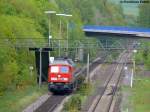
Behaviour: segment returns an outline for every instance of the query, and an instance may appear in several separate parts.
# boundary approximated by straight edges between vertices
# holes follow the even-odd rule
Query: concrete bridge
[[[100,37],[105,35],[107,36],[111,36],[111,37],[113,36],[121,38],[123,37],[126,38],[133,38],[131,39],[135,38],[138,39],[136,38],[142,39],[142,38],[146,39],[150,39],[150,28],[133,27],[117,26],[103,26],[89,25],[85,25],[83,28],[84,33],[85,31],[86,36],[91,36],[95,37],[93,36]]]

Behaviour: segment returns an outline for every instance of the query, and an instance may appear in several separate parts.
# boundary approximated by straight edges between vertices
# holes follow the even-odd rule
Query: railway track
[[[42,105],[38,108],[33,112],[53,112],[56,108],[67,96],[68,95],[53,95],[49,98],[48,99],[48,100],[42,104]],[[90,71],[94,70],[94,68],[100,64],[101,63],[102,63],[105,57],[104,55],[104,57],[95,61],[90,64],[90,70],[88,71],[92,72]],[[84,68],[80,71],[79,72],[78,74],[86,74],[86,68]]]
[[[88,109],[88,112],[110,112],[112,101],[113,103],[113,99],[116,92],[117,88],[120,78],[122,69],[124,64],[122,63],[125,62],[127,57],[130,54],[125,52],[121,54],[117,61],[118,62],[122,62],[121,66],[120,64],[113,64],[114,66],[112,70],[111,69],[111,74],[107,80],[104,85],[104,89],[102,90],[101,94],[96,97],[97,98],[93,105],[92,104],[91,108]]]
[[[67,95],[52,95],[45,103],[34,111],[35,112],[53,112],[54,110],[57,106],[66,96]]]
[[[53,112],[60,103],[65,99],[67,95],[53,95],[49,98],[48,99],[48,100],[42,104],[39,108],[38,108],[33,112]],[[95,67],[102,63],[103,63],[106,58],[106,56],[102,56],[104,57],[97,59],[97,60],[92,62],[90,65],[90,67],[89,72],[93,71]],[[86,68],[83,68],[80,72],[79,70],[79,74],[86,74]]]

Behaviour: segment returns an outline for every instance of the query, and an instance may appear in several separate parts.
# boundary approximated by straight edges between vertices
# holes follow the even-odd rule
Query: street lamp
[[[137,53],[137,52],[136,48],[135,50],[133,50],[134,55],[133,59],[133,63],[134,73],[135,71],[135,53]]]
[[[50,14],[53,14],[57,12],[55,11],[45,11],[45,13],[49,15],[49,22],[48,20],[49,27],[49,31],[48,40],[48,44],[50,47],[50,40],[52,37],[50,33],[52,32],[50,32],[51,28],[51,23]]]
[[[86,82],[90,82],[89,70],[89,66],[90,62],[89,64],[90,58],[90,56],[88,52],[87,59],[87,71]]]
[[[69,44],[68,46],[69,42],[69,23],[67,19],[67,57],[68,55],[68,50]],[[72,17],[72,15],[65,15],[68,17]]]
[[[133,50],[134,55],[133,53],[134,57],[133,55],[133,65],[131,77],[131,89],[133,86],[133,77],[134,79],[133,75],[135,74],[135,53],[137,53],[137,50]]]
[[[129,68],[126,66],[125,65],[124,70],[127,70]]]
[[[68,42],[68,38],[70,37],[68,35],[69,35],[68,30],[69,29],[69,24],[67,19],[67,52],[68,52],[68,44],[69,42]],[[72,17],[72,15],[69,14],[63,14],[63,13],[56,14],[58,16]],[[60,38],[61,38],[61,19],[60,19],[60,31],[59,34],[60,34]],[[59,56],[60,56],[60,52],[59,52]],[[59,50],[59,51],[61,51]],[[68,55],[68,54],[67,55]]]
[[[55,14],[57,12],[55,11],[44,11],[46,12],[44,13],[49,15],[48,25],[49,23],[48,27],[49,25],[48,38],[48,45],[50,48],[50,40],[52,37],[50,33],[52,32],[50,32],[51,28],[51,20],[50,16],[51,14]],[[49,53],[49,59],[50,57],[50,51]]]

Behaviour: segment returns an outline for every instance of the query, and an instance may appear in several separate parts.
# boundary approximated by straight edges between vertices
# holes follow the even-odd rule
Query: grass
[[[133,107],[133,111],[136,112],[149,112],[150,110],[150,104],[149,106],[150,102],[150,77],[146,77],[148,78],[139,78],[142,80],[137,80],[134,82],[134,86],[133,86],[131,99]]]
[[[127,109],[129,109],[129,112],[149,112],[150,110],[150,105],[149,107],[150,101],[150,77],[136,77],[134,82],[133,84],[133,88],[131,88],[128,86],[122,86],[121,89],[123,91],[124,95],[123,97],[124,97],[122,101],[122,110],[123,112],[127,112]]]
[[[14,92],[7,91],[3,96],[0,96],[0,112],[21,112],[23,109],[34,101],[40,96],[47,91],[47,85],[46,87],[45,85],[40,88],[40,89],[36,86],[31,86],[27,88],[26,88],[23,90],[18,90]]]

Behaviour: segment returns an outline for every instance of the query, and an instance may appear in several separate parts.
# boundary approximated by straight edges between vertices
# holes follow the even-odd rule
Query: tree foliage
[[[146,3],[139,6],[140,11],[138,19],[139,26],[146,27],[150,27],[150,11],[149,13],[150,9],[150,3]]]
[[[150,3],[146,3],[141,5],[140,4],[139,9],[140,9],[138,19],[138,25],[141,27],[145,27],[150,28],[150,12],[149,14],[150,8]],[[149,69],[150,71],[150,52],[147,48],[146,50],[144,50],[137,55],[138,58],[136,59],[141,60],[144,62],[146,69]],[[149,47],[150,45],[150,43],[148,42],[143,42],[146,49],[148,45]]]
[[[35,76],[36,72],[34,68],[33,74],[35,75],[31,76],[30,74],[29,65],[33,65],[35,69],[34,59],[34,55],[28,52],[28,49],[24,48],[20,49],[15,48],[15,46],[10,46],[12,45],[8,43],[15,43],[19,38],[21,43],[25,37],[30,43],[35,41],[28,38],[43,38],[43,42],[48,36],[48,16],[43,12],[49,10],[54,10],[58,13],[65,13],[74,15],[70,18],[61,17],[57,17],[55,14],[51,15],[51,23],[52,21],[51,28],[52,26],[51,32],[54,38],[59,38],[59,24],[60,18],[62,21],[62,34],[61,38],[66,38],[66,22],[69,21],[69,39],[80,39],[84,38],[84,33],[82,32],[82,28],[83,24],[111,25],[122,25],[125,23],[123,17],[123,13],[121,7],[112,3],[106,2],[103,0],[91,0],[93,1],[85,0],[0,0],[0,44],[6,44],[8,45],[0,48],[0,92],[13,88],[19,88],[24,87],[28,85],[34,84],[35,80],[36,80]],[[7,42],[3,43],[4,38]]]

